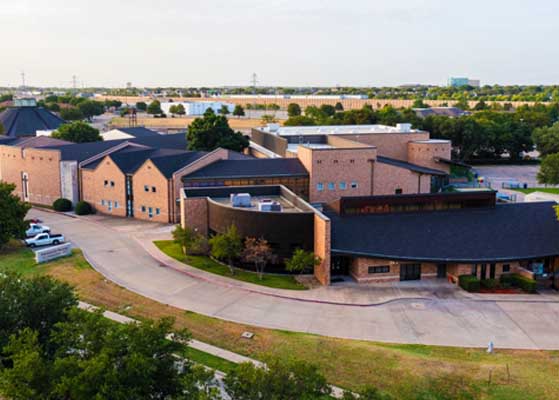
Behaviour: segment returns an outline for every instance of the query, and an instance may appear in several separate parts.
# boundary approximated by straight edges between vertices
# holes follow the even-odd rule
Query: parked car
[[[64,243],[65,239],[62,234],[55,234],[55,235],[48,233],[41,233],[32,238],[25,240],[25,244],[30,247],[34,247],[50,245],[56,245]]]
[[[51,229],[47,226],[41,225],[37,223],[30,223],[29,227],[30,228],[26,230],[26,237],[33,237],[41,233],[49,233]]]

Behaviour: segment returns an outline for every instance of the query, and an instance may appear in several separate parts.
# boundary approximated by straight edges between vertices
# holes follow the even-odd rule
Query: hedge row
[[[477,277],[470,275],[460,275],[459,278],[459,286],[463,289],[469,292],[479,292],[481,285],[480,281]]]
[[[502,284],[507,284],[516,287],[520,288],[528,293],[536,293],[537,284],[535,280],[523,276],[518,274],[503,274],[500,279]]]

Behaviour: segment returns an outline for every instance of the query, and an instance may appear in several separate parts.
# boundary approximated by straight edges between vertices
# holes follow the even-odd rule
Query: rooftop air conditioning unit
[[[282,207],[280,203],[276,201],[273,201],[269,199],[262,199],[258,204],[258,211],[269,212],[280,212],[282,211]]]
[[[269,123],[267,126],[269,131],[272,132],[277,132],[279,131],[280,125],[276,123]]]
[[[231,204],[234,207],[251,207],[251,195],[248,193],[233,193],[235,194],[230,194],[230,198]]]
[[[396,127],[399,132],[410,132],[411,130],[411,126],[413,126],[409,123],[398,123],[397,125],[396,123]]]

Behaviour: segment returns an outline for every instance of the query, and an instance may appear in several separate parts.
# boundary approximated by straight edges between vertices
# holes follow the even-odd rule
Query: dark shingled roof
[[[61,146],[47,146],[46,148],[58,149],[61,153],[61,160],[72,160],[83,161],[91,157],[108,150],[125,142],[135,143],[141,145],[154,148],[164,148],[182,150],[186,150],[186,139],[184,134],[173,134],[171,135],[160,135],[152,137],[140,138],[134,138],[76,144]]]
[[[128,134],[136,138],[152,137],[162,135],[157,132],[146,128],[144,127],[131,127],[127,128],[115,128],[120,131]]]
[[[217,161],[184,177],[182,180],[212,178],[212,179],[221,178],[238,178],[261,177],[298,176],[308,176],[308,172],[299,160],[295,158],[262,159],[254,158],[256,159],[234,160],[225,160]]]
[[[151,159],[156,166],[165,177],[170,178],[174,172],[193,162],[208,153],[200,152],[171,149],[159,149],[136,147],[128,147],[110,154],[110,157],[123,173],[128,174],[132,174],[143,165],[146,160]],[[95,169],[102,161],[104,157],[82,166],[85,169]]]
[[[536,258],[559,254],[559,225],[552,202],[535,202],[498,205],[492,208],[406,213],[379,214],[343,217],[328,212],[332,225],[332,252],[337,254],[358,255],[386,259],[443,262],[459,262],[470,263],[495,261],[507,261]]]
[[[0,123],[4,128],[4,135],[12,137],[31,136],[35,136],[38,130],[55,130],[62,124],[66,122],[53,113],[41,107],[21,106],[23,107],[12,107],[7,109],[0,113]]]
[[[377,161],[386,164],[410,170],[417,173],[433,175],[448,175],[443,171],[442,171],[418,165],[395,159],[382,156],[377,156]]]

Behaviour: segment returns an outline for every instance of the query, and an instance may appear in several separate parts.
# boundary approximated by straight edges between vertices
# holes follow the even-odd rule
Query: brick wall
[[[373,195],[391,195],[395,194],[396,189],[401,189],[403,194],[418,194],[418,188],[420,193],[430,193],[431,187],[431,175],[420,175],[407,169],[383,163],[376,161],[373,167]]]
[[[206,198],[186,198],[181,195],[181,227],[189,227],[196,230],[201,234],[208,237],[209,230],[208,226],[209,222],[208,213],[208,203]]]
[[[434,158],[439,157],[449,159],[451,158],[451,146],[450,141],[444,141],[436,140],[438,141],[424,142],[412,142],[408,143],[408,162],[431,168],[440,170],[449,173],[451,167],[447,164],[436,162]]]
[[[0,148],[0,178],[6,182],[16,184],[15,194],[24,200],[22,181],[22,173],[27,173],[28,179],[28,201],[37,204],[51,205],[57,199],[61,197],[60,167],[60,153],[56,150],[25,148],[1,145]]]
[[[407,161],[408,155],[408,143],[412,141],[429,139],[429,132],[405,133],[393,133],[381,133],[361,135],[357,134],[353,135],[343,135],[343,138],[374,146],[377,147],[378,155],[398,159],[403,161]]]
[[[140,219],[165,223],[174,222],[170,214],[169,193],[170,181],[158,170],[151,160],[147,160],[134,174],[132,178],[132,183],[134,199],[134,217]]]
[[[124,217],[126,216],[126,197],[125,176],[122,172],[109,156],[105,156],[102,161],[94,170],[84,169],[81,170],[82,192],[82,199],[90,203],[97,212],[110,215]],[[109,200],[112,204],[109,208]]]
[[[299,145],[298,152],[298,157],[309,173],[310,178],[309,187],[309,201],[326,203],[334,201],[343,196],[365,196],[371,194],[371,183],[372,171],[371,160],[376,159],[376,149],[371,147],[355,148],[313,149]],[[319,190],[318,184],[322,184],[322,190]],[[333,189],[328,185],[333,183]],[[345,189],[342,187],[345,182]]]
[[[320,257],[322,263],[314,268],[314,275],[319,282],[323,285],[329,285],[330,281],[331,261],[330,257],[331,243],[331,224],[329,219],[323,215],[315,212],[314,219],[314,252],[316,256]]]

